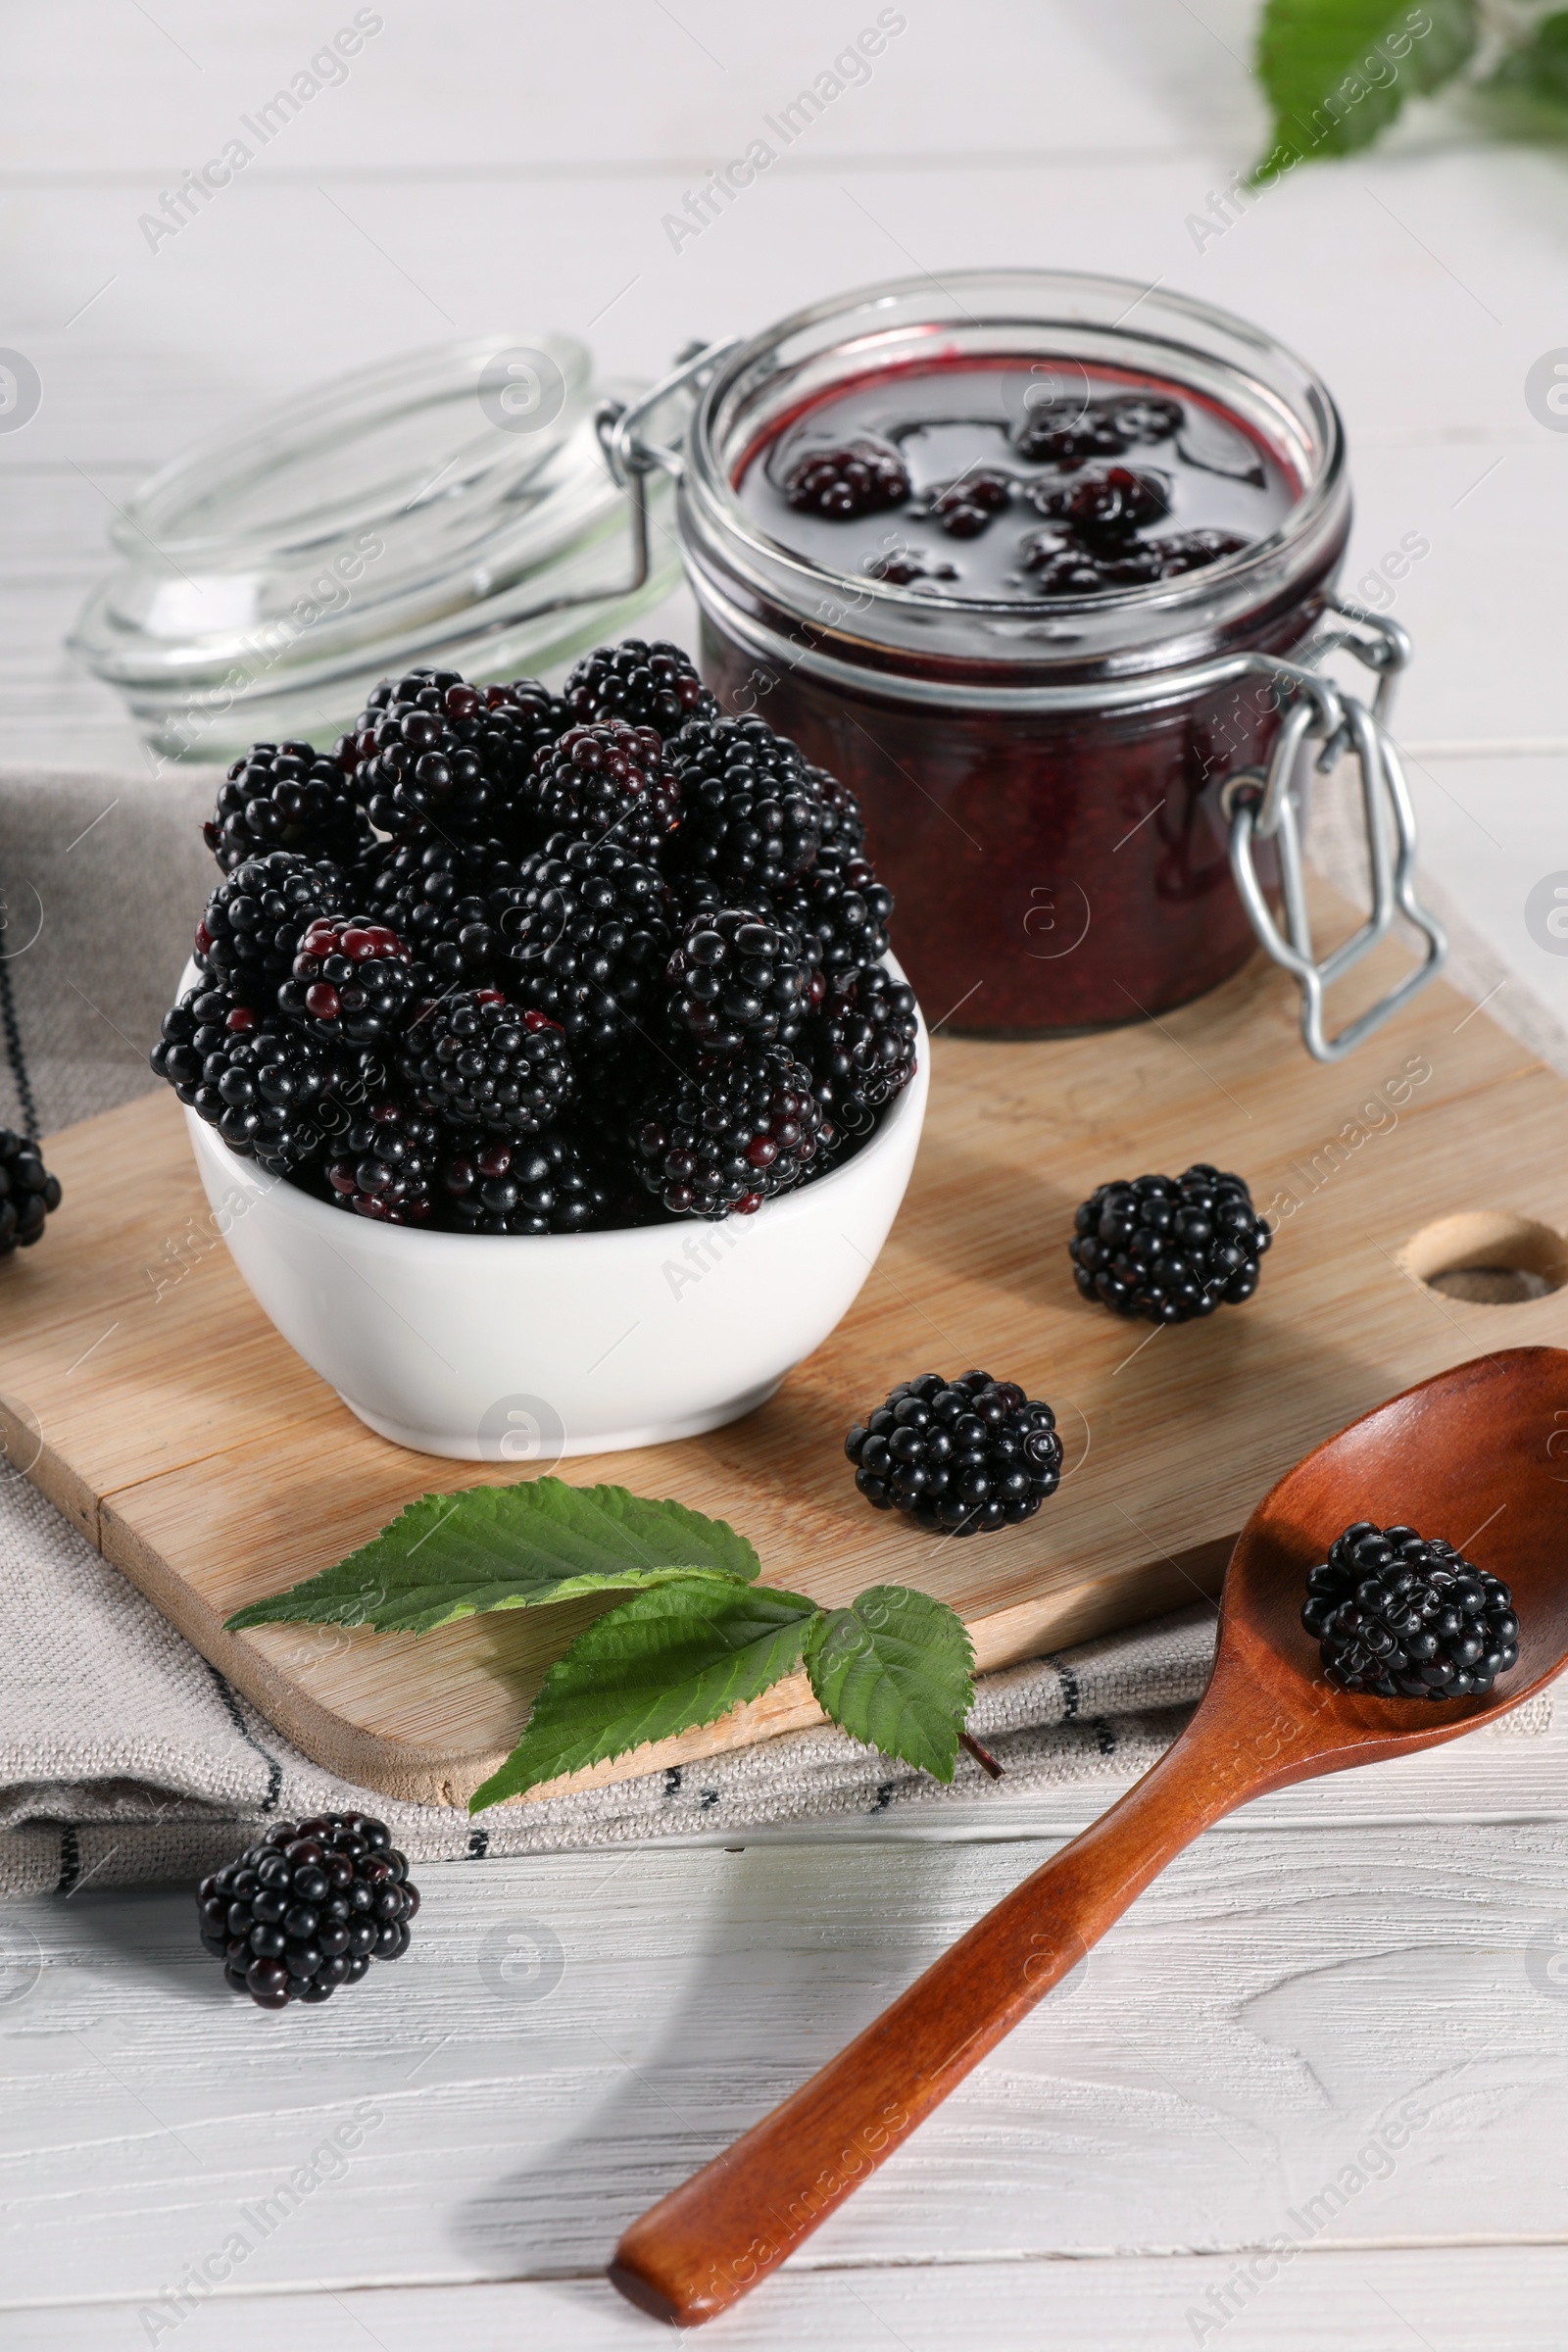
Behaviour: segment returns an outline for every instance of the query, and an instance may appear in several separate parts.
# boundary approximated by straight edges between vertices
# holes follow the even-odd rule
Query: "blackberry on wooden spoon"
[[[407,1952],[420,1897],[384,1823],[360,1813],[334,1814],[276,1824],[233,1863],[202,1880],[197,1891],[202,1944],[222,1965],[226,1982],[266,2009],[282,2009],[295,2000],[317,2005],[366,1975],[372,1959],[395,1960]]]
[[[1483,1694],[1518,1661],[1518,1627],[1508,1588],[1441,1539],[1425,1539],[1409,1526],[1356,1522],[1334,1541],[1325,1562],[1309,1571],[1302,1625],[1320,1643],[1325,1674],[1340,1688],[1383,1697],[1449,1698]]]
[[[845,1442],[846,1456],[856,1465],[856,1487],[876,1509],[900,1509],[933,1532],[961,1536],[994,1531],[1031,1517],[1059,1485],[1062,1450],[1051,1406],[1029,1398],[1018,1384],[995,1381],[984,1370],[971,1370],[954,1381],[932,1372],[897,1386],[865,1422],[851,1429]]]

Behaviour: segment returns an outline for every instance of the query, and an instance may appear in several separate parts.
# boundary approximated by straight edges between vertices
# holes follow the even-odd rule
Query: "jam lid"
[[[626,491],[607,467],[595,418],[602,399],[630,399],[641,386],[595,382],[590,350],[568,335],[492,332],[367,366],[262,412],[238,430],[180,456],[131,492],[111,532],[122,563],[87,599],[70,642],[88,666],[121,690],[150,743],[167,755],[222,760],[262,735],[328,738],[350,722],[376,679],[422,662],[501,675],[539,671],[620,628],[672,585],[677,564],[668,531],[636,532]],[[679,387],[664,423],[678,432],[691,403]],[[669,503],[663,477],[646,485],[650,506]]]
[[[1216,660],[1239,647],[1290,637],[1298,608],[1331,585],[1348,527],[1349,504],[1342,423],[1328,391],[1301,360],[1250,323],[1160,287],[1068,271],[973,270],[860,288],[799,312],[724,355],[705,388],[692,420],[678,513],[695,590],[722,626],[764,659],[881,675],[891,693],[946,701],[1001,695],[1076,701]],[[895,404],[899,381],[1004,362],[1088,385],[1112,378],[1185,392],[1271,452],[1293,492],[1271,527],[1214,563],[1177,578],[1082,595],[990,597],[881,578],[834,560],[821,532],[808,553],[769,527],[744,493],[748,471],[773,440],[860,383],[879,382]]]

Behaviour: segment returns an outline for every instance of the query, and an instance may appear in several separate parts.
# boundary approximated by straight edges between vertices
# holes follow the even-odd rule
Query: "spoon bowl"
[[[1046,1994],[1186,1843],[1246,1800],[1301,1780],[1439,1744],[1507,1713],[1551,1681],[1568,1659],[1568,1350],[1535,1348],[1497,1351],[1455,1367],[1384,1403],[1307,1455],[1255,1507],[1239,1538],[1224,1582],[1214,1669],[1202,1699],[1179,1740],[1113,1807],[1004,1898],[849,2046],[733,2146],[630,2227],[617,2248],[609,2276],[629,2299],[662,2321],[690,2327],[722,2312],[789,2255]],[[1332,1686],[1300,1619],[1308,1575],[1348,1524],[1411,1524],[1426,1538],[1443,1538],[1510,1588],[1520,1627],[1517,1663],[1486,1694],[1448,1700],[1382,1699]]]

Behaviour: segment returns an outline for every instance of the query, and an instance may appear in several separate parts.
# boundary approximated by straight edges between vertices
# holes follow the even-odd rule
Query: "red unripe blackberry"
[[[902,1509],[930,1531],[958,1536],[995,1531],[1030,1518],[1059,1485],[1062,1451],[1052,1409],[1012,1383],[996,1382],[983,1370],[971,1370],[953,1382],[931,1372],[895,1387],[883,1404],[848,1433],[844,1450],[856,1467],[856,1487],[876,1509]]]
[[[318,917],[305,929],[289,979],[276,992],[279,1011],[311,1030],[366,1046],[392,1039],[407,1025],[419,984],[410,967],[410,951],[392,930],[364,916]]]
[[[635,1138],[643,1183],[672,1214],[718,1218],[730,1213],[749,1214],[824,1163],[838,1137],[811,1094],[811,1073],[783,1046],[744,1054],[681,1079],[654,1101]]]
[[[36,1243],[43,1233],[46,1216],[59,1207],[63,1193],[58,1179],[44,1169],[39,1144],[9,1129],[0,1128],[0,1258]]]
[[[1302,1626],[1319,1642],[1326,1675],[1341,1688],[1383,1697],[1449,1698],[1483,1694],[1518,1661],[1518,1625],[1507,1587],[1440,1539],[1423,1539],[1409,1526],[1358,1522],[1346,1529],[1330,1547],[1326,1561],[1309,1572]]]
[[[498,990],[457,992],[427,1006],[407,1032],[399,1064],[403,1093],[449,1127],[483,1129],[519,1139],[556,1123],[574,1092],[574,1072],[564,1031],[541,1014],[513,1004]]]
[[[333,1153],[324,1170],[333,1203],[374,1221],[413,1225],[427,1225],[435,1214],[431,1193],[444,1135],[438,1122],[394,1101],[385,1101],[353,1117],[333,1143]]]
[[[574,720],[587,725],[614,717],[634,728],[652,727],[667,740],[690,718],[718,716],[719,703],[706,687],[688,654],[671,643],[629,638],[616,645],[596,648],[582,658],[567,676],[563,698]]]
[[[1102,1185],[1075,1212],[1075,1234],[1068,1246],[1079,1293],[1126,1316],[1143,1316],[1154,1322],[1179,1323],[1211,1313],[1220,1303],[1245,1301],[1257,1288],[1260,1258],[1272,1242],[1270,1228],[1255,1212],[1246,1180],[1198,1162],[1177,1179],[1156,1175]]]
[[[653,727],[633,728],[612,717],[594,724],[571,727],[536,758],[531,785],[540,825],[549,834],[561,832],[594,846],[605,842],[637,860],[651,859],[674,830],[679,818],[680,783],[664,755],[662,740]]]
[[[202,1946],[223,1963],[226,1982],[265,2008],[281,2009],[297,1999],[316,2004],[365,1976],[372,1959],[393,1960],[407,1952],[420,1897],[385,1824],[362,1813],[322,1815],[275,1825],[233,1863],[202,1880],[196,1892]]]
[[[909,494],[910,479],[901,455],[891,447],[863,439],[853,444],[809,452],[793,464],[784,481],[784,494],[792,508],[837,519],[851,519],[899,505]]]
[[[229,873],[252,857],[282,849],[312,858],[350,864],[369,847],[372,837],[340,760],[318,752],[309,742],[293,741],[278,744],[259,743],[231,765],[219,795],[214,815],[201,830],[222,870]]]
[[[795,1041],[814,999],[820,1001],[824,984],[806,956],[799,937],[746,909],[731,907],[695,915],[689,921],[667,968],[670,1015],[675,1026],[710,1054],[732,1054],[744,1049]]]

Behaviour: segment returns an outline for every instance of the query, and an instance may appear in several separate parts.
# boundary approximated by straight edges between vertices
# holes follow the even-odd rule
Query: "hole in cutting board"
[[[1549,1295],[1568,1283],[1568,1241],[1547,1225],[1510,1212],[1486,1210],[1457,1213],[1427,1225],[1406,1244],[1399,1260],[1403,1269],[1429,1288],[1466,1303],[1520,1303]]]

